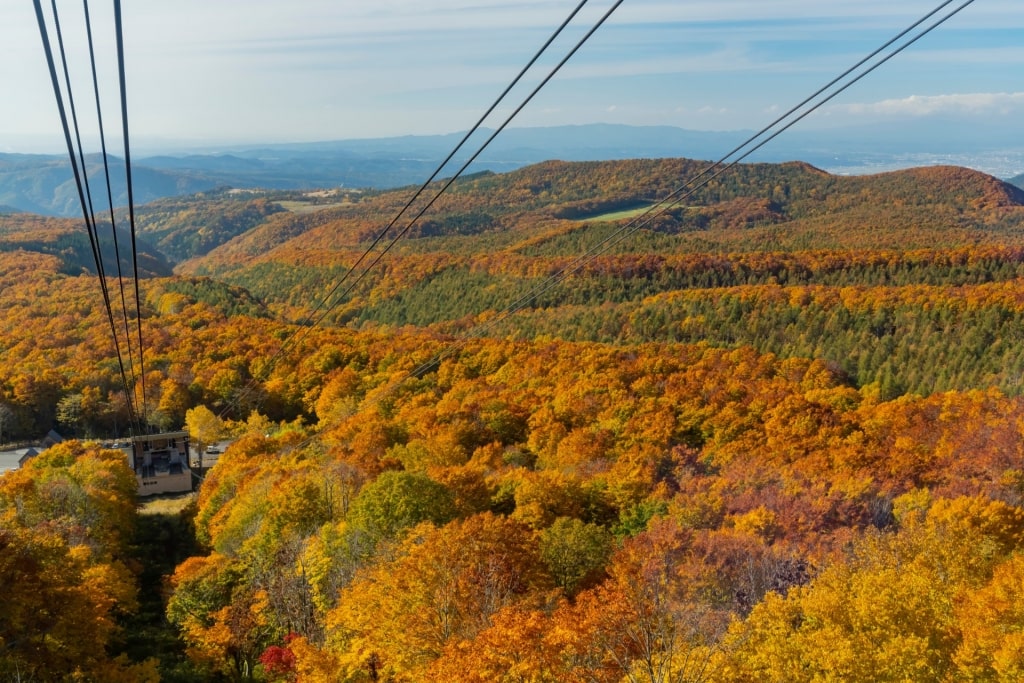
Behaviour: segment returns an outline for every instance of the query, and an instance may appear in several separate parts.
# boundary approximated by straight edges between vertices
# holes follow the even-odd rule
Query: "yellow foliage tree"
[[[328,649],[340,655],[348,675],[373,670],[400,680],[418,680],[449,644],[472,639],[489,626],[493,615],[504,607],[538,599],[551,584],[541,569],[533,534],[523,525],[508,519],[484,514],[436,528],[429,524],[420,525],[402,542],[397,560],[382,563],[358,574],[350,586],[343,590],[337,606],[328,616]]]
[[[202,457],[207,447],[219,440],[224,433],[225,427],[223,421],[207,407],[202,405],[189,409],[185,414],[185,425],[192,441]]]

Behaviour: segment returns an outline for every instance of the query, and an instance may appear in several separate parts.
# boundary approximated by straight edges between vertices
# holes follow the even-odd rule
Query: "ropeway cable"
[[[129,362],[129,366],[133,387],[139,381],[135,371],[135,365],[128,316],[128,308],[125,292],[125,287],[113,200],[110,170],[106,142],[105,127],[103,121],[101,100],[99,90],[94,46],[88,0],[83,0],[83,6],[92,77],[93,88],[103,163],[112,236],[117,274],[118,287],[120,295],[122,318]],[[54,7],[54,12],[56,17],[56,0],[52,0]],[[140,372],[142,367],[141,350],[140,346]],[[70,81],[67,86],[70,93]]]
[[[300,324],[318,324],[323,318],[314,319],[317,313],[323,308],[349,276],[369,255],[453,158],[509,93],[520,81],[552,43],[586,4],[589,0],[582,0],[547,40],[471,128],[464,135],[452,150],[389,223],[376,237],[354,264],[328,292]]]
[[[521,111],[561,69],[617,9],[624,0],[617,0],[597,22],[576,44],[523,101],[487,139],[470,158],[466,160],[456,173],[446,181],[433,197],[390,242],[342,294],[342,298],[353,290],[362,279],[394,246],[433,205],[477,158],[486,148],[511,122]],[[316,321],[316,325],[322,321],[334,306],[330,306]]]
[[[756,151],[931,32],[974,2],[967,0],[912,37],[830,94],[719,170],[713,171],[735,153],[745,148],[778,124],[901,39],[954,1],[947,0],[825,86],[767,126],[725,156],[679,187],[640,216],[634,219],[576,259],[557,273],[516,301],[496,316],[464,333],[462,338],[397,381],[395,387],[413,376],[420,376],[467,344],[471,333],[492,327],[525,307],[529,303],[559,284],[607,251],[735,166]],[[691,183],[715,171],[695,186]],[[683,192],[689,186],[689,191]]]
[[[120,0],[114,0],[114,6],[116,41],[124,151],[125,155],[125,168],[131,244],[136,315],[140,370],[141,400],[141,410],[143,422],[147,422],[145,401],[146,393],[146,381],[144,361],[144,350],[137,250],[137,246],[130,148],[130,142],[126,90],[126,84],[121,4]]]
[[[125,391],[131,424],[139,428],[138,416],[135,412],[123,359],[121,354],[108,291],[103,273],[101,255],[90,212],[91,197],[87,200],[83,186],[82,175],[85,171],[83,159],[83,167],[80,172],[75,156],[75,149],[73,144],[66,110],[61,92],[49,36],[40,0],[34,0],[34,4],[40,35],[42,41],[67,148],[81,207],[97,264],[97,269],[101,282],[101,288],[117,356],[120,374]],[[55,13],[55,27],[59,29],[58,17]],[[76,119],[76,137],[80,140]]]

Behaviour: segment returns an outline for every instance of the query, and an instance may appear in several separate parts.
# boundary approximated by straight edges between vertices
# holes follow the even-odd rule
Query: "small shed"
[[[22,467],[32,458],[38,455],[39,451],[34,448],[29,447],[19,458],[18,461],[18,468]]]

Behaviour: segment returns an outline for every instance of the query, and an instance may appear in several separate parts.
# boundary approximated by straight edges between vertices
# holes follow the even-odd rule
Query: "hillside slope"
[[[464,268],[472,261],[475,272],[500,270],[515,277],[553,272],[627,225],[629,232],[602,249],[611,260],[626,254],[676,258],[685,254],[798,253],[816,250],[891,250],[956,248],[979,244],[1019,244],[1024,191],[983,174],[953,167],[921,169],[864,177],[835,177],[803,164],[741,166],[693,193],[684,203],[634,225],[614,212],[646,209],[704,169],[703,163],[678,159],[572,163],[550,162],[506,174],[485,174],[458,181],[408,232],[387,257],[383,269],[402,273],[401,281],[383,277],[384,270],[369,274],[370,288],[387,280],[388,295],[431,277],[441,269]],[[292,216],[279,214],[203,256],[180,265],[179,272],[220,277],[245,286],[257,286],[252,274],[282,265],[298,265],[311,271],[309,290],[275,300],[273,283],[264,281],[269,303],[300,304],[301,296],[316,297],[316,270],[340,270],[353,262],[407,201],[411,190],[375,194],[340,208]],[[388,240],[409,225],[405,216],[388,233]],[[369,316],[363,302],[354,298],[351,305]]]
[[[425,327],[440,333],[529,339],[542,335],[565,339],[634,344],[671,340],[731,347],[749,345],[764,353],[825,359],[862,386],[877,384],[885,396],[993,386],[1012,394],[1021,393],[1024,359],[1018,339],[1024,320],[1018,282],[1024,275],[1024,191],[986,175],[957,167],[934,167],[861,177],[835,177],[805,164],[743,165],[693,193],[683,204],[634,225],[637,216],[705,167],[701,162],[673,159],[606,162],[550,162],[504,174],[483,173],[457,181],[371,272],[348,274],[370,243],[406,203],[413,190],[335,194],[209,193],[139,207],[139,232],[178,258],[192,256],[175,268],[186,284],[162,289],[223,311],[298,321],[317,310],[327,324],[372,328]],[[6,247],[57,255],[66,274],[91,270],[87,239],[74,221],[54,221],[23,214],[0,218]],[[170,274],[152,247],[142,259],[146,276]],[[389,237],[409,227],[405,217],[390,230]]]
[[[122,437],[128,429],[127,394],[140,398],[146,430],[176,430],[198,413],[233,435],[178,528],[195,530],[197,546],[165,583],[166,611],[128,639],[111,618],[133,610],[136,576],[119,541],[132,525],[130,496],[112,496],[112,472],[73,443],[0,480],[0,558],[0,576],[15,629],[0,623],[0,677],[75,675],[107,680],[237,680],[503,680],[514,670],[527,680],[618,682],[631,678],[705,681],[880,680],[1009,680],[1024,667],[1018,644],[1024,544],[1024,239],[1021,192],[984,175],[949,167],[846,180],[801,164],[744,167],[629,236],[615,232],[674,183],[692,161],[577,164],[553,162],[512,174],[467,177],[317,326],[283,320],[308,313],[406,199],[402,192],[359,194],[317,211],[321,199],[209,195],[144,210],[147,235],[182,254],[207,254],[180,265],[178,275],[143,279],[138,338],[146,340],[126,376],[118,362],[95,276],[87,271],[78,223],[26,215],[0,216],[0,427],[6,440],[30,439],[58,426],[69,437]],[[122,453],[100,456],[120,465],[125,494],[134,486]],[[607,252],[581,263],[576,256],[606,240]],[[54,619],[46,601],[54,596],[71,606]],[[86,648],[51,648],[58,635]],[[144,548],[169,547],[164,534]]]
[[[97,273],[91,244],[84,223],[80,220],[45,217],[27,213],[0,214],[0,253],[17,252],[30,252],[55,256],[59,259],[61,271],[68,274]],[[171,266],[160,251],[143,240],[137,240],[138,248],[137,263],[140,275],[145,278],[171,275]],[[97,225],[100,250],[103,255],[103,266],[108,275],[115,276],[119,270],[115,256],[114,240],[109,221]],[[118,249],[121,256],[121,272],[128,274],[134,271],[130,248],[131,237],[124,224],[118,224]]]

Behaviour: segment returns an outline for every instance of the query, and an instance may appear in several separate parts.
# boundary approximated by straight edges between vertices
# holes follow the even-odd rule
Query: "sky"
[[[128,0],[123,9],[129,115],[133,149],[173,151],[233,144],[312,141],[446,133],[468,130],[570,12],[579,0]],[[512,122],[514,127],[596,123],[668,125],[697,130],[759,129],[938,5],[940,0],[626,0]],[[918,122],[922,131],[939,119],[964,121],[963,131],[1007,129],[1008,145],[1024,148],[1019,134],[1024,105],[1024,4],[1021,0],[976,0],[971,6],[800,124],[805,129]],[[0,152],[62,152],[64,143],[34,11],[28,0],[0,2]],[[57,1],[83,133],[89,145],[95,144],[97,127],[80,1]],[[486,125],[497,127],[612,4],[613,0],[591,0]],[[107,135],[121,141],[111,1],[90,3]],[[53,43],[52,17],[44,0]]]

